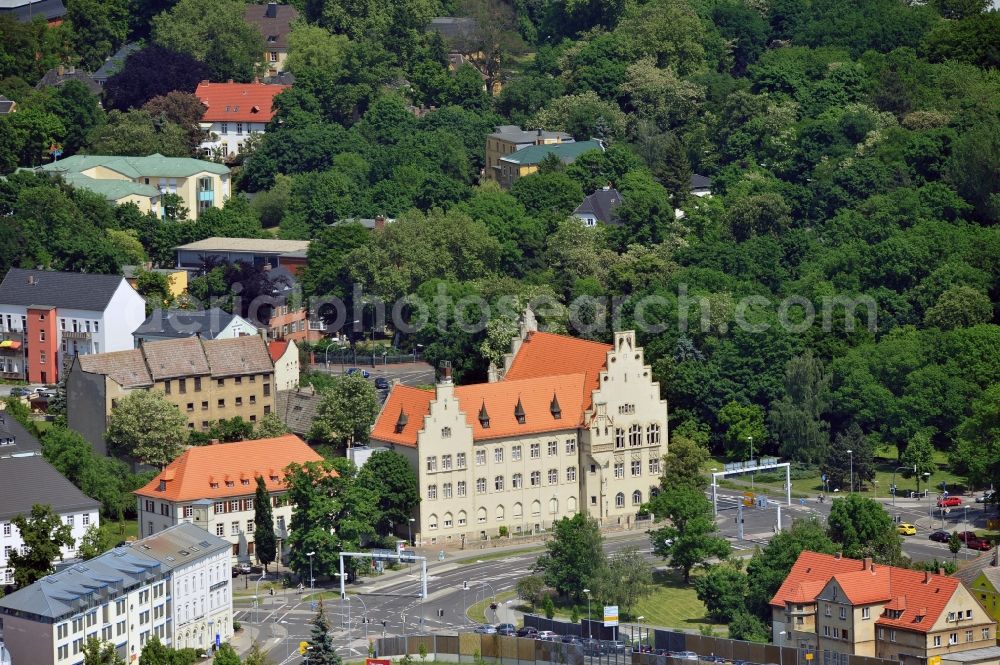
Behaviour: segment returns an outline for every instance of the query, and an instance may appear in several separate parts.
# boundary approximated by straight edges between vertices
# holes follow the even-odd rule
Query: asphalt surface
[[[503,558],[475,560],[476,550],[450,551],[443,562],[437,561],[434,551],[423,551],[432,561],[428,561],[428,598],[421,603],[419,564],[413,564],[411,570],[382,578],[363,579],[347,587],[349,600],[339,599],[339,587],[330,586],[331,598],[323,601],[338,650],[350,659],[365,656],[369,638],[441,631],[471,630],[475,626],[466,616],[466,608],[515,587],[517,580],[531,572],[540,551],[524,552],[526,548],[541,550],[541,543],[524,545]],[[296,651],[299,642],[308,639],[317,604],[309,599],[308,589],[302,594],[292,591],[274,596],[262,596],[260,608],[252,609],[253,598],[235,598],[236,618],[244,624],[245,639],[260,641],[272,660],[279,665],[303,662]],[[738,555],[749,556],[756,547],[765,545],[775,532],[777,509],[744,508],[743,540],[739,538],[735,504],[741,492],[719,490],[720,508],[718,519],[720,530],[730,541]],[[895,508],[887,504],[888,512],[917,527],[917,536],[904,537],[903,551],[914,560],[951,559],[947,544],[928,540],[929,532],[941,527],[941,515],[934,507],[934,498],[920,500],[898,500]],[[782,527],[788,529],[794,520],[813,516],[825,522],[830,510],[830,502],[819,503],[815,498],[782,508]],[[651,553],[648,534],[635,531],[607,537],[605,551],[614,552],[631,546],[640,550],[656,566],[666,565]],[[954,509],[943,517],[948,531],[985,526],[984,505],[969,503],[967,525],[964,509]],[[495,612],[486,611],[490,623],[516,622],[517,615],[511,608],[515,601],[508,601]],[[958,559],[971,558],[979,553],[963,548]],[[932,506],[933,527],[928,516],[928,503]],[[494,554],[493,550],[483,550],[482,555]]]

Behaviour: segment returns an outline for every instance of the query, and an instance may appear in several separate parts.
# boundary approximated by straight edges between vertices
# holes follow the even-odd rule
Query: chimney
[[[872,568],[872,563],[873,561],[871,557],[865,557],[863,560],[863,570],[867,570]]]
[[[385,226],[386,219],[384,215],[380,214],[375,216],[374,221],[374,230],[384,230]]]
[[[63,64],[59,64],[57,68],[57,74],[60,78],[61,77],[65,75],[65,68]]]
[[[446,384],[452,384],[452,369],[450,361],[443,361],[442,366],[442,370],[441,383]]]
[[[932,574],[929,570],[925,570],[924,573],[924,579],[923,581],[925,584],[929,584],[931,579],[931,574]]]
[[[277,17],[277,2],[268,2],[266,10],[265,17],[273,19]]]
[[[37,285],[38,282],[36,277],[33,275],[29,275],[27,279],[27,283],[30,285]]]
[[[843,555],[841,554],[843,553],[838,551],[835,555],[834,554],[835,559],[841,559]]]
[[[220,440],[216,438],[212,438],[214,439],[210,439],[209,445],[216,445],[220,443]]]
[[[233,84],[234,82],[235,81],[231,78],[227,80],[228,85],[229,84]]]
[[[945,576],[946,574],[946,572],[944,568],[943,567],[939,567],[937,573],[937,574],[941,576]]]

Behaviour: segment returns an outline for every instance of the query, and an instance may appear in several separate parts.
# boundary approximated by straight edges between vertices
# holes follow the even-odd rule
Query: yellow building
[[[160,392],[188,418],[187,428],[206,432],[214,421],[238,416],[253,424],[274,411],[275,397],[274,366],[263,338],[255,334],[233,338],[206,340],[196,337],[146,343],[133,350],[78,356],[74,359],[67,381],[67,417],[69,426],[81,434],[100,450],[104,447],[103,437],[110,415],[118,400],[136,390],[155,390]]]
[[[155,154],[146,157],[127,156],[76,155],[38,167],[38,171],[60,175],[73,186],[91,190],[118,204],[135,203],[142,211],[162,215],[162,195],[175,194],[181,199],[190,219],[197,219],[202,212],[212,207],[221,208],[231,194],[230,169],[222,164],[189,158],[171,157]]]
[[[486,146],[486,165],[484,175],[485,179],[501,182],[501,158],[530,146],[549,145],[574,142],[573,137],[565,132],[555,132],[540,130],[523,130],[519,127],[514,125],[504,125],[496,127],[494,132],[488,135]]]
[[[165,275],[167,279],[169,287],[169,295],[175,299],[187,292],[189,271],[179,268],[153,268],[147,265],[142,267],[138,266],[124,265],[123,270],[124,276],[129,285],[136,289],[137,278],[140,272],[144,270]]]
[[[548,144],[529,146],[507,155],[499,158],[499,172],[498,181],[502,188],[509,189],[518,179],[537,172],[541,163],[548,157],[553,156],[564,164],[570,164],[578,157],[584,153],[593,150],[604,150],[603,144],[595,139],[577,142]]]
[[[1000,568],[992,565],[984,568],[968,587],[970,591],[986,609],[994,620],[1000,620]]]

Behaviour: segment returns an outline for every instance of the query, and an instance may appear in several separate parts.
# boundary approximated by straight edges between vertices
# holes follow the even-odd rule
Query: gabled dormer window
[[[241,485],[246,486],[250,485],[249,484],[249,480],[247,479],[241,479]]]
[[[229,488],[236,486],[235,485],[234,481],[226,481],[226,487],[230,487]]]

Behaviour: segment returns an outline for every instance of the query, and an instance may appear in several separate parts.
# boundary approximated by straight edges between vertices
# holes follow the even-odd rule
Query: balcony
[[[74,331],[64,330],[60,332],[64,340],[88,340],[92,339],[92,335],[93,333],[85,331]]]

